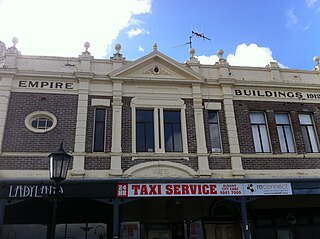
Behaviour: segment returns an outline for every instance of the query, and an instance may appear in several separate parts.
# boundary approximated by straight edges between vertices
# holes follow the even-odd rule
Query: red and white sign
[[[242,183],[153,183],[147,184],[143,183],[135,184],[117,184],[117,197],[156,197],[193,196],[241,196],[264,195],[292,195],[291,184],[289,183]]]

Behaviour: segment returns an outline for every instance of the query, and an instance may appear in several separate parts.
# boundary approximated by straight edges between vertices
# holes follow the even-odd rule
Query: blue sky
[[[11,39],[14,35],[19,38],[18,48],[22,54],[35,55],[52,55],[76,57],[84,50],[83,43],[88,40],[92,46],[88,49],[95,58],[111,57],[114,52],[113,46],[119,42],[122,46],[121,53],[129,60],[135,60],[152,51],[152,45],[156,42],[160,51],[179,62],[183,62],[189,58],[188,50],[189,46],[174,47],[188,42],[192,31],[205,34],[212,41],[192,37],[192,44],[201,63],[212,64],[218,59],[215,55],[218,49],[224,49],[224,57],[229,61],[230,65],[264,66],[271,61],[276,61],[283,67],[308,70],[314,67],[313,57],[320,54],[320,0],[197,0],[89,0],[58,0],[54,1],[42,0],[0,0],[0,22],[5,23],[1,25],[0,38],[8,47],[12,45]]]

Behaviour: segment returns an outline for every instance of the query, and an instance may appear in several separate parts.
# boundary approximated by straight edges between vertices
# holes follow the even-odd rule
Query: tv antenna
[[[193,35],[189,36],[189,42],[173,47],[175,48],[180,47],[185,45],[189,45],[190,50],[192,47],[192,37],[197,36],[195,37],[202,38],[205,40],[211,40],[211,39],[205,36],[204,33],[200,33],[193,31],[192,30],[192,34]]]

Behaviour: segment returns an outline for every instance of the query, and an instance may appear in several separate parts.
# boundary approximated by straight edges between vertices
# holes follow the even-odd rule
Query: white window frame
[[[280,148],[281,153],[296,153],[296,147],[294,135],[292,128],[291,118],[290,117],[289,113],[283,112],[277,112],[273,114],[275,118],[276,128],[277,132],[280,146]],[[277,115],[286,115],[288,119],[288,124],[278,124],[277,121]],[[282,129],[283,134],[283,138],[285,142],[282,142],[280,137],[279,136],[280,133],[278,129],[278,127],[279,125]],[[285,130],[284,129],[284,125],[286,125],[290,127],[290,131],[291,135],[287,135]],[[293,151],[290,151],[289,140],[292,140]],[[281,146],[284,143],[286,145],[287,151],[283,151],[282,147]],[[291,139],[288,138],[291,136]]]
[[[132,117],[132,153],[136,154],[136,109],[153,109],[154,115],[154,152],[138,152],[138,154],[172,154],[187,154],[188,152],[187,134],[186,123],[186,118],[185,114],[186,106],[182,99],[154,98],[137,97],[132,99],[131,103]],[[182,143],[183,152],[165,152],[164,127],[164,118],[163,114],[164,110],[180,110],[181,129]],[[159,137],[162,140],[159,143]]]
[[[311,126],[312,126],[313,133],[315,136],[315,141],[314,143],[316,144],[317,150],[313,150],[313,149],[312,145],[311,140],[309,135],[309,140],[311,144],[310,147],[311,145],[311,150],[313,151],[309,152],[305,152],[308,153],[319,153],[320,151],[319,141],[317,133],[314,122],[313,115],[314,114],[308,113],[299,113],[298,115],[300,127],[305,126],[307,124],[301,124],[300,117],[300,115],[308,115],[310,117],[311,125],[308,125],[306,126]],[[303,141],[305,145],[305,140],[303,136]],[[307,127],[308,132],[308,134],[310,133],[308,128]]]
[[[57,118],[51,113],[47,111],[37,111],[30,113],[25,119],[25,125],[27,128],[29,130],[36,133],[43,133],[48,132],[55,128],[57,124]],[[38,118],[47,118],[51,120],[52,120],[52,126],[48,128],[44,129],[38,129],[33,127],[32,125],[32,121]]]
[[[252,135],[254,143],[255,152],[261,154],[259,153],[264,153],[268,154],[272,153],[272,148],[270,142],[270,137],[269,132],[268,125],[265,112],[261,111],[250,111],[249,114],[250,125],[251,127]],[[269,151],[264,151],[263,147],[262,146],[262,151],[257,151],[256,146],[256,144],[254,138],[254,133],[252,129],[252,126],[257,124],[254,123],[254,125],[251,121],[251,116],[250,118],[251,113],[259,113],[263,114],[265,127],[266,128],[266,132],[265,132],[267,137],[269,149]],[[258,139],[261,141],[261,138]],[[260,145],[263,146],[263,144]]]
[[[92,98],[91,101],[91,106],[95,107],[94,108],[94,112],[93,129],[92,148],[92,152],[95,153],[105,153],[106,149],[107,125],[107,107],[111,106],[110,105],[110,99],[106,99]],[[94,151],[95,139],[96,118],[96,110],[98,109],[103,109],[105,110],[104,135],[104,140],[103,151]]]

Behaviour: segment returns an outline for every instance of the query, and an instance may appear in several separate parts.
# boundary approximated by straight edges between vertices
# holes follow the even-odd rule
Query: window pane
[[[284,114],[275,114],[276,124],[289,124],[289,120],[288,115],[283,113]]]
[[[270,152],[269,139],[268,140],[267,130],[265,125],[260,125],[260,132],[262,143],[263,152]]]
[[[252,125],[253,141],[254,139],[255,151],[258,152],[263,152],[262,150],[260,138],[259,129],[257,125]]]
[[[312,124],[311,116],[308,114],[299,114],[299,120],[301,125],[308,125]]]
[[[310,139],[308,133],[307,127],[306,126],[302,126],[301,128],[304,141],[305,147],[306,152],[312,152],[311,144]]]
[[[177,152],[182,152],[182,141],[181,128],[180,124],[174,124],[173,126],[174,138],[173,136],[174,140],[174,151]]]
[[[221,151],[220,146],[220,139],[218,125],[216,124],[210,124],[209,127],[210,131],[210,135],[212,151],[216,152],[220,152]]]
[[[98,109],[98,107],[95,111],[95,120],[94,139],[94,145],[93,150],[96,152],[102,152],[104,151],[105,139],[105,121],[106,109]]]
[[[172,128],[170,124],[165,124],[164,130],[165,136],[165,151],[169,152],[173,152],[173,137]]]
[[[209,111],[208,113],[209,123],[218,123],[217,114],[217,112],[213,111]]]
[[[317,141],[316,134],[314,130],[314,127],[313,126],[309,126],[307,127],[310,139],[311,147],[312,145],[312,151],[310,152],[319,152],[318,142]]]
[[[264,124],[265,122],[264,114],[260,112],[251,112],[250,115],[250,119],[251,123],[256,124],[262,124],[260,123]]]
[[[292,133],[291,128],[290,126],[287,126],[283,129],[285,129],[285,133],[287,141],[288,152],[292,152],[291,153],[295,152],[295,149],[293,137]]]
[[[182,139],[181,130],[180,115],[180,111],[164,111],[164,124],[165,144],[165,150],[169,152],[182,152]]]
[[[139,152],[144,152],[146,148],[145,145],[146,145],[145,138],[145,131],[144,124],[140,123],[137,123],[136,128],[136,151]]]
[[[282,126],[277,126],[277,129],[279,140],[281,151],[282,152],[287,152],[287,148],[286,143],[285,136]]]
[[[154,150],[154,115],[153,110],[152,110],[146,109],[148,110],[137,110],[136,113],[136,151],[139,152],[153,152]]]

